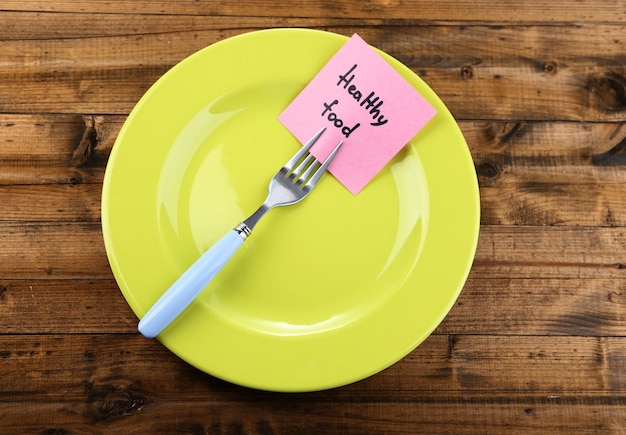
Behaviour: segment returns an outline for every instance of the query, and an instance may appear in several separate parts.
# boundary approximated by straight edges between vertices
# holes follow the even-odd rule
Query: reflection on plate
[[[163,344],[187,362],[212,375],[244,386],[277,391],[307,391],[336,387],[367,377],[395,363],[422,342],[443,319],[461,291],[473,260],[479,228],[479,197],[473,162],[457,124],[434,92],[408,69],[387,54],[381,53],[437,110],[438,114],[363,191],[354,197],[331,176],[324,177],[314,193],[300,204],[270,212],[230,263],[181,316],[158,337]],[[179,275],[228,230],[250,214],[264,200],[269,178],[300,145],[275,118],[348,38],[327,32],[297,29],[278,29],[250,33],[219,42],[189,57],[165,74],[144,96],[128,118],[113,149],[105,174],[102,204],[103,233],[111,267],[127,302],[140,318]]]

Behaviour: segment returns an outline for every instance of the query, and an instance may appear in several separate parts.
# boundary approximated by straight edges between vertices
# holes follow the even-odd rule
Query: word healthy
[[[339,76],[338,87],[342,86],[347,92],[365,111],[369,111],[369,115],[372,119],[371,126],[377,127],[385,124],[389,121],[381,112],[381,107],[385,102],[373,91],[364,97],[364,93],[360,91],[355,84],[351,84],[355,78],[354,72],[359,65],[355,64],[344,74]],[[351,127],[346,125],[345,121],[339,117],[335,109],[339,104],[339,100],[335,98],[332,102],[328,102],[323,103],[324,109],[321,116],[325,118],[337,128],[341,129],[342,134],[347,138],[362,125],[358,122]]]

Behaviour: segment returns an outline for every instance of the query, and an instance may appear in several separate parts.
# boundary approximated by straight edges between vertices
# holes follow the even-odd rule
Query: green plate
[[[454,119],[435,93],[418,77],[394,58],[381,53],[438,111],[437,116],[355,197],[330,175],[323,178],[314,192],[304,202],[270,212],[228,265],[179,318],[157,337],[167,348],[202,371],[240,385],[275,391],[310,391],[334,387],[360,380],[393,364],[415,348],[437,327],[454,303],[465,282],[473,260],[479,229],[479,197],[475,170],[466,143]],[[299,29],[275,29],[245,34],[216,43],[190,56],[166,73],[142,98],[127,119],[112,150],[105,175],[102,202],[102,226],[108,258],[123,295],[140,318],[179,275],[225,233],[255,210],[265,198],[269,179],[300,145],[275,118],[348,39],[333,33]]]

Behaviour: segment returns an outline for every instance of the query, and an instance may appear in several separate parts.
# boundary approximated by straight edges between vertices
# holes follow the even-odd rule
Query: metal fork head
[[[337,154],[344,142],[340,142],[323,162],[319,162],[309,151],[313,145],[326,129],[324,127],[312,137],[273,177],[269,184],[267,198],[258,210],[241,224],[247,228],[246,234],[250,232],[265,213],[274,207],[290,205],[298,202],[305,198],[315,186]]]
[[[270,183],[268,197],[265,204],[270,208],[275,206],[290,205],[303,199],[316,185],[337,154],[343,143],[344,142],[340,142],[323,162],[316,159],[309,151],[325,130],[325,127],[314,135],[275,175]]]
[[[309,151],[313,145],[326,129],[322,128],[284,165],[279,172],[301,190],[305,190],[307,194],[314,187],[326,170],[343,144],[343,142],[339,142],[335,148],[325,160],[321,162],[314,157]]]

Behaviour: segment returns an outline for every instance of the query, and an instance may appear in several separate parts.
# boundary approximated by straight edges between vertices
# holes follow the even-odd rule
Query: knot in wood
[[[471,65],[466,65],[461,68],[461,76],[464,78],[469,79],[473,78],[474,73],[473,68]]]
[[[80,166],[86,163],[91,156],[93,151],[97,144],[97,133],[95,127],[95,119],[91,116],[87,116],[83,118],[84,124],[84,129],[82,133],[82,136],[78,145],[72,153],[72,159],[75,166]]]
[[[92,405],[92,416],[99,421],[109,421],[138,412],[148,403],[148,399],[144,396],[135,392],[127,390],[118,390],[111,386],[104,386],[101,390],[93,389],[88,400]]]
[[[626,78],[620,75],[610,71],[598,76],[594,76],[589,79],[585,87],[592,97],[590,103],[597,105],[599,109],[611,112],[626,110]]]
[[[494,178],[498,176],[500,172],[500,168],[493,162],[489,161],[485,161],[480,163],[477,167],[477,171],[479,175],[488,178]]]
[[[551,62],[547,62],[544,66],[544,73],[547,75],[554,75],[557,73],[558,69],[556,62],[550,61]]]

